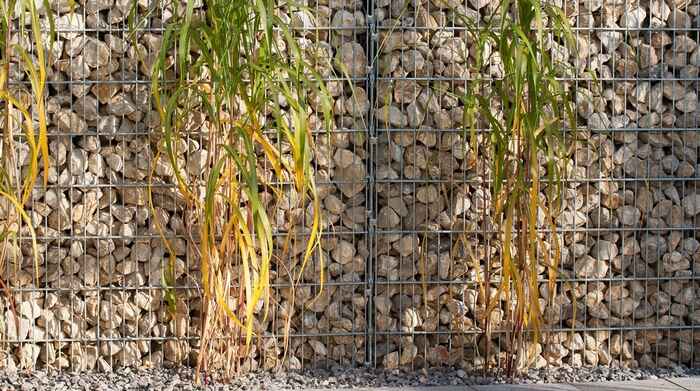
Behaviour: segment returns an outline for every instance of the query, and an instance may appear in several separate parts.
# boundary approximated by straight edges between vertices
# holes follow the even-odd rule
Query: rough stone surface
[[[284,372],[258,371],[241,375],[227,382],[216,376],[203,378],[203,385],[193,384],[193,370],[184,367],[174,368],[139,369],[123,368],[105,372],[73,373],[66,372],[50,373],[40,370],[32,373],[18,372],[1,372],[0,389],[40,390],[48,388],[55,389],[89,389],[122,391],[138,389],[217,390],[292,390],[299,389],[320,390],[343,389],[392,390],[406,388],[428,390],[432,387],[442,390],[449,386],[449,390],[473,386],[488,386],[488,390],[509,387],[527,387],[532,390],[547,387],[554,389],[598,389],[603,386],[618,389],[648,389],[650,385],[664,389],[682,389],[673,385],[678,384],[692,390],[697,380],[698,371],[680,367],[665,369],[640,369],[593,367],[576,368],[566,365],[560,368],[530,370],[521,377],[509,379],[493,373],[486,375],[482,372],[472,372],[461,369],[433,368],[429,370],[389,370],[341,367],[335,366],[329,369],[320,369]],[[671,383],[660,379],[671,379]]]

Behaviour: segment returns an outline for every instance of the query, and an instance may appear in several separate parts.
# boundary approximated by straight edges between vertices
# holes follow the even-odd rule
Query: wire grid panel
[[[1,366],[11,368],[47,367],[76,370],[108,370],[121,366],[155,366],[194,362],[202,336],[199,264],[194,217],[177,189],[173,170],[164,154],[157,154],[161,138],[160,119],[151,99],[150,70],[159,53],[165,28],[174,14],[173,2],[118,1],[114,4],[78,2],[73,8],[52,2],[58,39],[50,49],[46,102],[49,124],[50,171],[46,189],[37,182],[29,207],[39,243],[39,270],[35,270],[26,230],[16,243],[6,242],[3,276],[12,300],[3,300]],[[352,365],[365,363],[366,314],[367,206],[367,134],[368,122],[366,26],[362,2],[348,1],[335,9],[322,4],[296,8],[280,6],[280,15],[289,19],[292,33],[316,65],[334,99],[334,118],[330,134],[322,128],[321,114],[315,111],[309,116],[315,145],[312,161],[324,212],[322,243],[326,261],[326,284],[322,292],[319,283],[320,264],[315,257],[297,289],[294,311],[289,308],[290,283],[287,272],[300,264],[311,209],[298,208],[298,198],[290,183],[274,183],[285,191],[279,200],[268,197],[276,248],[272,275],[273,303],[261,340],[257,341],[248,368],[276,366],[283,353],[280,345],[288,314],[292,313],[287,367],[337,364]],[[209,139],[204,114],[194,111],[185,119],[176,160],[189,183],[202,184]],[[173,315],[166,307],[163,273],[167,269],[170,255],[174,255],[176,311]],[[21,70],[18,57],[12,57],[10,86],[17,95],[31,96],[30,84]],[[30,32],[18,39],[17,26],[12,40],[34,46]],[[26,140],[20,134],[17,146],[19,156],[26,156]],[[146,186],[152,172],[152,210]],[[163,227],[169,247],[161,239],[156,222]],[[194,13],[207,12],[199,2]],[[277,143],[276,132],[270,131],[269,138]],[[161,80],[165,89],[173,80]],[[293,228],[290,248],[286,239]],[[283,152],[289,147],[278,143]]]
[[[319,63],[320,71],[334,100],[332,129],[329,133],[322,127],[320,107],[316,115],[318,120],[314,131],[313,163],[319,195],[322,199],[322,250],[324,262],[323,269],[317,256],[306,269],[300,285],[296,288],[295,313],[291,323],[288,362],[284,363],[288,368],[323,367],[334,365],[361,365],[365,363],[366,315],[368,281],[365,266],[369,257],[367,221],[368,211],[368,164],[369,154],[368,125],[369,121],[368,78],[367,27],[363,3],[359,1],[347,1],[335,7],[319,4],[309,4],[315,25],[294,24],[295,17],[301,22],[301,11],[291,13],[293,26],[303,38],[299,46],[311,45],[328,54],[329,58]],[[279,249],[283,249],[288,229],[295,229],[299,244],[306,245],[308,230],[290,227],[290,213],[282,214],[277,209],[278,226],[283,227],[277,236]],[[287,297],[291,285],[284,265],[278,265],[275,271],[276,282],[273,301]],[[289,303],[280,302],[276,323],[271,334],[280,339],[283,334],[284,318],[280,315],[288,313]],[[301,264],[303,246],[296,246],[293,256],[297,265]],[[324,285],[320,286],[320,273],[324,274]],[[307,219],[306,228],[311,224]]]
[[[375,245],[374,340],[372,359],[383,367],[459,365],[472,366],[476,363],[477,328],[476,285],[465,254],[454,245],[461,240],[474,240],[483,225],[489,193],[485,182],[468,164],[460,121],[463,115],[457,94],[463,93],[468,71],[464,62],[467,51],[464,32],[455,32],[454,20],[433,27],[426,25],[434,13],[445,15],[440,7],[394,3],[377,5],[377,53],[375,111],[378,142],[374,167],[376,190],[373,195],[377,211]],[[478,246],[489,246],[489,236],[479,236]],[[452,46],[443,51],[443,44]]]
[[[134,365],[152,359],[151,346],[163,343],[165,326],[156,329],[160,300],[158,249],[151,246],[157,235],[146,228],[151,217],[146,204],[144,178],[150,167],[149,131],[156,126],[149,112],[136,107],[147,107],[150,97],[148,79],[139,72],[135,52],[126,53],[127,9],[116,8],[108,13],[109,24],[104,24],[98,34],[95,24],[105,21],[83,8],[70,15],[59,7],[56,11],[57,41],[48,49],[46,110],[49,123],[48,136],[51,165],[48,174],[48,186],[36,186],[28,206],[38,241],[39,271],[35,267],[27,231],[22,230],[18,242],[4,242],[12,250],[3,261],[3,281],[10,285],[11,303],[3,303],[3,366],[29,368],[38,365],[75,369],[110,368],[116,365]],[[10,87],[17,94],[33,94],[15,56],[11,65],[18,71],[10,78]],[[21,34],[17,24],[12,39],[36,53],[36,43],[44,45],[48,37],[32,37],[29,33]],[[27,152],[26,139],[20,134],[17,146],[20,155]],[[26,169],[26,159],[18,171]]]
[[[697,194],[698,110],[698,5],[691,2],[580,1],[564,3],[573,23],[577,47],[572,52],[551,41],[552,56],[573,65],[573,73],[565,81],[575,95],[579,128],[565,131],[566,143],[573,147],[563,195],[567,206],[557,220],[563,252],[555,306],[545,309],[547,336],[536,348],[535,366],[580,365],[645,366],[696,365],[699,320],[694,298],[699,293],[696,260],[698,256]],[[372,239],[375,278],[371,361],[383,367],[445,365],[478,368],[486,362],[499,368],[509,341],[507,326],[501,323],[505,308],[496,309],[491,319],[494,332],[490,342],[484,336],[483,303],[477,281],[489,275],[495,291],[500,273],[498,236],[491,230],[488,207],[491,201],[487,156],[470,157],[463,126],[463,106],[460,99],[474,75],[470,65],[472,46],[461,14],[477,22],[496,8],[498,2],[471,1],[466,2],[377,2],[374,12],[377,17],[375,112],[378,139],[373,171],[375,176],[376,234]],[[540,296],[547,298],[547,271],[540,265]],[[485,77],[500,77],[498,62],[494,62]],[[481,143],[488,129],[481,129],[477,137]],[[468,251],[472,251],[480,265],[473,265]]]
[[[57,39],[49,49],[47,92],[46,100],[51,165],[46,188],[39,184],[35,189],[29,208],[39,244],[39,270],[35,270],[28,235],[19,238],[21,265],[12,263],[12,256],[5,260],[4,280],[11,285],[13,304],[5,307],[4,366],[27,368],[46,366],[57,368],[108,370],[116,366],[152,365],[163,360],[163,351],[178,338],[190,339],[189,329],[180,325],[188,316],[170,320],[165,313],[161,282],[165,253],[158,234],[153,227],[153,216],[147,204],[146,178],[152,167],[155,152],[151,147],[151,132],[158,128],[158,115],[150,108],[150,83],[146,65],[138,59],[140,54],[156,58],[160,17],[145,19],[143,40],[132,46],[128,3],[109,9],[82,7],[71,9],[54,4]],[[172,185],[157,182],[154,186],[155,212],[168,221],[171,228],[167,235],[177,255],[178,274],[183,275],[194,266],[188,257],[181,212],[183,200],[177,197]],[[23,74],[16,74],[10,85],[29,93],[29,85]],[[27,39],[35,53],[37,45],[49,42],[47,37],[33,37],[28,33],[17,40]],[[166,14],[165,9],[156,7],[152,10],[159,15]],[[19,149],[26,148],[26,140],[20,139]]]
[[[470,369],[496,357],[485,357],[476,274],[465,251],[468,242],[485,272],[498,276],[498,242],[488,227],[490,194],[486,161],[467,157],[459,97],[469,79],[469,43],[456,12],[482,16],[496,5],[491,2],[319,1],[289,16],[299,42],[326,50],[334,60],[323,74],[335,99],[333,132],[315,131],[314,165],[325,212],[323,248],[327,256],[326,283],[317,302],[319,263],[309,267],[298,292],[292,324],[288,367],[371,364],[385,366],[460,365]],[[154,59],[172,9],[169,3],[139,3],[134,34],[129,2],[119,1],[109,7],[76,4],[75,9],[54,5],[58,37],[49,71],[50,154],[53,160],[47,189],[38,185],[29,207],[39,239],[40,261],[39,280],[35,279],[26,232],[17,245],[9,244],[3,278],[10,285],[18,319],[5,300],[1,360],[3,366],[110,370],[115,367],[191,363],[199,346],[201,305],[198,288],[198,263],[184,200],[177,194],[168,161],[155,159],[159,122],[150,100],[148,63]],[[578,49],[569,56],[578,71],[569,81],[575,90],[581,130],[568,136],[575,147],[565,193],[568,206],[559,220],[565,246],[557,307],[547,314],[553,330],[535,364],[651,366],[695,365],[699,315],[695,306],[698,284],[695,270],[698,254],[697,219],[700,203],[697,187],[698,117],[698,5],[687,1],[637,3],[605,1],[566,4],[575,24]],[[250,368],[274,365],[281,354],[272,337],[281,335],[288,303],[275,301],[263,343],[259,344]],[[176,257],[177,316],[166,312],[161,276],[169,255],[154,227],[155,218],[163,222]],[[179,157],[186,170],[196,178],[207,135],[194,131],[183,142],[187,151]],[[302,213],[282,203],[270,203],[280,249],[291,217]],[[290,286],[279,259],[273,271],[274,297],[284,298]],[[10,81],[19,94],[30,94],[26,76],[16,70]],[[146,183],[152,168],[157,178],[154,188],[155,216],[148,206]],[[506,342],[501,333],[493,333],[492,350],[497,353]],[[296,196],[287,185],[289,206]],[[296,255],[281,251],[293,265]],[[27,149],[21,136],[18,155]],[[193,112],[192,124],[202,120]]]

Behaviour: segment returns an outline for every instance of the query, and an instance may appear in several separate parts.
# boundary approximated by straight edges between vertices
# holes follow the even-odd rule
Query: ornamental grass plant
[[[179,193],[186,200],[191,246],[195,248],[201,274],[201,339],[197,364],[197,382],[201,372],[216,366],[231,377],[248,358],[254,343],[262,343],[265,322],[277,298],[271,297],[271,274],[286,275],[291,285],[290,305],[284,316],[287,330],[282,338],[285,351],[294,308],[294,288],[300,281],[303,271],[312,260],[323,270],[324,261],[319,247],[321,232],[321,208],[312,163],[313,135],[310,114],[315,111],[323,120],[319,127],[329,130],[331,118],[331,98],[321,78],[304,54],[285,17],[286,12],[295,8],[293,4],[267,0],[204,0],[203,10],[195,12],[195,1],[188,0],[167,25],[158,59],[153,66],[152,81],[153,102],[160,116],[161,130],[157,142],[157,158],[164,156],[172,168]],[[299,197],[288,197],[307,213],[288,224],[289,230],[276,232],[269,212],[290,191]],[[201,140],[194,167],[182,168],[183,146],[191,145],[193,140]],[[174,284],[175,252],[171,248],[163,283],[171,288]],[[289,257],[289,246],[305,246],[300,257]],[[198,126],[190,126],[194,112],[202,113],[203,119]],[[166,245],[170,247],[162,222],[155,221]],[[173,308],[177,297],[171,289],[167,298]],[[278,234],[286,237],[281,246],[273,237]],[[318,282],[323,286],[324,276],[321,272]],[[174,83],[161,82],[174,78]]]
[[[464,97],[464,121],[472,155],[485,157],[492,202],[487,211],[491,224],[484,230],[492,230],[499,247],[498,253],[487,257],[494,265],[487,265],[479,282],[484,332],[485,358],[492,355],[491,339],[494,332],[503,332],[505,337],[504,351],[499,357],[498,366],[510,374],[534,361],[546,326],[543,317],[546,308],[554,306],[561,253],[561,241],[556,222],[563,206],[563,185],[572,143],[565,138],[565,129],[575,126],[572,93],[561,79],[570,67],[556,56],[555,47],[575,48],[572,32],[566,15],[554,4],[532,0],[501,0],[493,13],[478,22],[465,19],[474,50],[474,68],[472,74],[486,75],[494,64],[498,64],[499,73],[493,77],[476,77],[469,82]],[[546,268],[549,297],[543,300],[539,294],[539,267]],[[494,330],[494,312],[503,309],[504,314],[498,330]]]
[[[29,241],[29,258],[32,262],[34,279],[38,285],[40,258],[34,224],[27,210],[36,185],[47,186],[50,161],[48,150],[47,115],[45,106],[48,55],[47,50],[53,41],[53,20],[48,1],[39,2],[24,0],[3,0],[0,4],[0,126],[2,133],[0,152],[0,271],[0,287],[4,292],[15,320],[12,324],[19,326],[10,280],[25,264],[23,249]],[[43,32],[40,18],[39,4],[51,29]]]

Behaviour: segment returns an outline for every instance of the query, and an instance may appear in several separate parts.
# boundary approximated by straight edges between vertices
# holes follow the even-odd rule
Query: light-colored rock
[[[620,19],[620,27],[631,29],[638,29],[643,27],[643,22],[646,18],[647,14],[644,8],[640,7],[636,7],[628,10],[624,13],[622,15]]]
[[[700,213],[700,194],[694,194],[683,197],[682,204],[685,212],[687,216],[694,216]]]
[[[365,179],[367,174],[365,164],[361,161],[356,161],[344,168],[336,168],[334,179],[339,182],[338,186],[342,193],[347,197],[352,197],[364,190],[366,183]]]
[[[608,263],[604,260],[598,260],[594,258],[586,255],[583,259],[576,262],[577,276],[583,278],[603,278],[607,276],[608,268]]]
[[[343,44],[338,50],[335,59],[335,68],[340,72],[354,78],[357,77],[363,77],[368,73],[366,55],[362,46],[355,42],[349,42]]]
[[[103,42],[96,39],[87,39],[82,51],[84,60],[87,65],[92,68],[105,67],[109,63],[110,57],[110,51],[108,46]]]
[[[407,117],[398,107],[391,105],[387,105],[389,106],[384,106],[377,109],[376,115],[380,122],[384,124],[394,126],[400,128],[404,128],[408,125],[408,121]]]
[[[605,31],[600,31],[596,33],[596,34],[602,45],[606,48],[608,53],[614,52],[623,40],[623,36],[621,32],[613,30],[609,30]]]
[[[125,116],[133,113],[138,109],[134,103],[127,95],[123,94],[119,94],[112,97],[108,105],[106,106],[109,113],[118,116]]]
[[[60,31],[59,36],[64,39],[71,40],[82,34],[82,33],[85,28],[85,22],[83,17],[81,13],[75,12],[67,13],[56,18],[54,24],[55,22],[55,28]]]
[[[400,224],[401,220],[397,213],[391,208],[389,206],[381,208],[377,216],[377,226],[380,228],[394,228]]]
[[[636,226],[639,224],[641,217],[641,213],[637,207],[631,206],[623,206],[617,210],[619,221],[623,224],[627,226]]]
[[[399,353],[397,352],[392,352],[386,355],[385,355],[382,362],[384,367],[385,368],[389,369],[393,369],[398,368],[400,360],[399,359]]]
[[[366,92],[364,88],[359,87],[355,87],[352,94],[349,98],[345,100],[345,108],[346,112],[355,117],[360,117],[367,113],[369,109],[370,103]]]
[[[613,243],[609,241],[603,240],[598,240],[591,250],[591,255],[596,259],[604,261],[609,261],[613,259],[617,256],[618,252],[617,246]]]
[[[621,298],[623,299],[612,300],[610,303],[610,311],[616,316],[624,318],[631,315],[639,303],[634,301],[632,298]]]
[[[347,264],[352,262],[356,250],[353,244],[344,240],[340,240],[332,252],[332,256],[335,261],[341,264]]]
[[[461,63],[466,61],[469,53],[466,42],[466,40],[456,37],[446,39],[438,49],[437,49],[435,54],[438,59],[448,64],[454,62]]]

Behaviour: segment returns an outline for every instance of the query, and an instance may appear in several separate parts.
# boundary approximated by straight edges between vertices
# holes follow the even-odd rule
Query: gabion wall
[[[316,128],[314,164],[325,211],[323,249],[328,255],[328,280],[320,299],[306,306],[318,290],[318,263],[309,268],[296,295],[290,352],[285,364],[292,368],[332,365],[420,366],[451,365],[473,368],[498,359],[486,356],[477,275],[490,263],[493,275],[498,275],[496,235],[488,229],[489,173],[484,157],[470,156],[465,144],[460,96],[474,74],[470,66],[472,45],[458,14],[477,20],[498,5],[492,0],[317,0],[293,11],[281,6],[303,48],[322,54],[318,66],[334,98],[335,123],[330,136]],[[139,0],[131,19],[132,0],[80,0],[72,10],[69,1],[51,1],[59,39],[51,49],[47,103],[50,120],[51,167],[48,187],[36,186],[29,209],[40,241],[40,271],[36,281],[28,240],[7,247],[3,281],[9,286],[19,317],[14,317],[8,301],[3,298],[0,365],[6,368],[48,367],[78,370],[191,363],[197,353],[200,328],[196,257],[189,238],[184,202],[175,189],[173,173],[164,157],[154,162],[159,119],[151,104],[149,65],[154,61],[173,5]],[[551,52],[574,67],[569,82],[575,94],[579,128],[566,131],[573,149],[565,186],[566,207],[558,222],[565,243],[556,306],[548,308],[546,318],[552,333],[537,348],[535,366],[582,365],[643,366],[696,365],[700,341],[700,309],[694,304],[700,293],[700,254],[698,149],[700,145],[699,4],[692,0],[580,0],[561,4],[573,21],[577,47],[571,52],[553,42]],[[256,346],[249,368],[272,367],[283,354],[273,337],[281,335],[289,303],[281,299],[273,303],[264,341]],[[177,315],[167,313],[160,279],[168,255],[154,226],[154,218],[163,221],[177,254]],[[187,152],[180,157],[183,170],[196,177],[206,154],[201,137],[186,140]],[[302,211],[283,206],[274,210],[274,225],[280,229]],[[23,72],[13,65],[10,84],[16,94],[30,91]],[[146,182],[152,167],[155,173],[154,200],[157,216],[148,207]],[[282,273],[272,273],[276,297],[283,297],[289,286]],[[492,355],[505,348],[504,334],[495,332],[490,343]],[[499,77],[497,61],[482,77]],[[476,268],[463,243],[469,243],[480,266]],[[543,298],[547,293],[545,268],[541,266]],[[294,246],[288,257],[298,257],[303,247]],[[289,190],[289,206],[297,196]],[[193,112],[193,124],[203,119]]]

